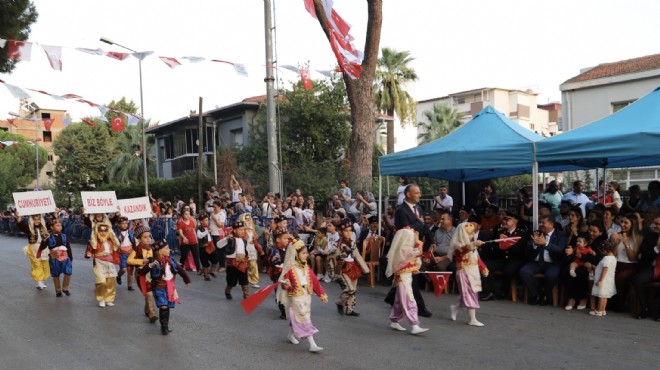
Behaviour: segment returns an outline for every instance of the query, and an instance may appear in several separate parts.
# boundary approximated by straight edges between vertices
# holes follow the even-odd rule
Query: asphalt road
[[[389,329],[388,317],[390,309],[383,301],[388,288],[380,286],[373,289],[363,283],[358,290],[358,318],[338,316],[333,303],[341,291],[336,283],[322,284],[330,297],[330,304],[324,305],[314,296],[312,320],[320,332],[314,337],[324,351],[318,354],[308,353],[306,341],[296,346],[287,342],[288,322],[279,319],[274,301],[270,298],[250,315],[245,314],[238,300],[228,301],[224,298],[224,274],[209,283],[196,275],[188,288],[180,283],[178,289],[183,302],[172,311],[170,326],[174,331],[168,336],[161,336],[158,324],[149,324],[142,312],[143,298],[138,291],[128,292],[125,283],[119,289],[115,307],[99,308],[94,297],[91,261],[82,259],[83,245],[75,245],[71,297],[55,298],[52,281],[47,281],[48,289],[39,292],[30,277],[28,260],[22,253],[25,239],[0,236],[0,369],[98,369],[102,368],[173,369],[430,369],[648,369],[660,367],[660,323],[650,320],[636,320],[626,314],[609,313],[603,318],[590,317],[585,311],[565,311],[561,308],[532,306],[506,301],[492,301],[483,303],[476,316],[487,325],[482,328],[466,326],[466,312],[461,312],[456,323],[449,320],[449,306],[457,297],[448,294],[436,299],[430,292],[423,293],[434,317],[421,319],[422,325],[431,329],[418,337]],[[262,284],[268,282],[262,273]],[[237,288],[234,297],[241,296]]]

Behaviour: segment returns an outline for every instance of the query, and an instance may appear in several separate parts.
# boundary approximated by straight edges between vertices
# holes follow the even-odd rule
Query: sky
[[[100,105],[125,97],[140,104],[138,60],[132,57],[123,61],[82,53],[72,48],[79,47],[123,52],[122,48],[101,43],[98,38],[105,37],[138,51],[155,51],[142,62],[145,116],[155,122],[167,122],[187,115],[192,110],[198,110],[199,97],[204,97],[203,111],[239,102],[247,97],[265,94],[264,0],[139,0],[90,1],[86,0],[33,0],[39,14],[28,41],[49,45],[63,46],[63,72],[51,69],[44,52],[38,45],[33,45],[31,62],[21,62],[11,74],[0,74],[0,78],[11,84],[62,95],[72,92]],[[486,87],[533,90],[539,94],[538,103],[561,100],[559,85],[585,67],[659,53],[657,19],[660,9],[660,2],[653,0],[559,0],[551,2],[520,0],[384,0],[381,46],[410,52],[419,80],[406,88],[416,100],[424,100],[462,91]],[[273,0],[275,8],[276,54],[279,65],[309,65],[312,70],[329,70],[336,64],[331,48],[317,21],[306,12],[302,0]],[[367,3],[363,0],[334,0],[335,10],[351,25],[356,47],[363,50],[367,21]],[[80,103],[57,101],[33,92],[34,99],[42,108],[67,109],[74,119],[101,114],[97,110]],[[197,56],[246,64],[249,76],[238,76],[230,65],[212,62],[185,63],[181,56]],[[8,111],[18,111],[19,101],[0,85],[0,118],[9,118]],[[175,57],[184,64],[171,70],[157,56]],[[281,71],[279,76],[284,82],[297,79],[293,72]],[[323,78],[321,74],[313,74],[311,78]]]

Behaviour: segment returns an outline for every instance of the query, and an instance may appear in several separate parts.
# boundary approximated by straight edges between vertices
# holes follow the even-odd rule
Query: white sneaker
[[[315,346],[311,346],[309,349],[309,351],[314,353],[319,352],[323,350],[323,347]]]
[[[331,279],[330,278],[326,276],[323,280],[325,283],[330,283],[331,281]]]
[[[99,303],[99,307],[106,307],[106,303],[104,301],[100,301]]]
[[[43,290],[47,288],[47,286],[42,282],[44,281],[38,281],[37,284],[37,288],[41,290]]]
[[[577,276],[575,270],[571,270],[570,269],[569,274],[571,277],[575,277]]]
[[[457,304],[454,304],[450,306],[450,317],[452,321],[456,321],[459,308]]]
[[[109,307],[111,307],[115,305],[113,302],[105,302],[105,305]]]
[[[468,325],[478,327],[482,327],[486,325],[476,320],[475,320],[473,321],[468,322]]]
[[[323,280],[325,277],[325,275],[323,274],[319,274],[318,276],[317,274],[317,279],[319,280]]]
[[[256,284],[251,284],[251,287],[256,289],[260,289],[261,287],[260,285]]]
[[[393,329],[400,331],[406,331],[407,329],[401,326],[399,323],[395,322],[391,322],[390,327]]]
[[[420,325],[413,325],[413,327],[411,333],[417,335],[415,334],[419,334],[425,332],[429,330],[428,328],[422,328],[418,326]]]
[[[287,337],[290,342],[295,345],[299,344],[299,342],[297,338],[290,332]]]

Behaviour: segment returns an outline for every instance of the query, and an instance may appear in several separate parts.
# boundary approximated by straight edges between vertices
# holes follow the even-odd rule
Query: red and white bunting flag
[[[11,84],[6,83],[4,84],[11,94],[17,99],[31,98],[31,96],[19,87]]]
[[[204,61],[205,59],[204,57],[190,56],[184,56],[181,58],[187,60],[191,63],[196,63]]]
[[[31,61],[31,55],[32,43],[30,42],[14,40],[7,40],[8,47],[7,54],[9,59],[16,61]]]
[[[97,107],[99,110],[101,114],[101,115],[99,119],[104,122],[108,122],[108,120],[106,116],[107,111],[108,113],[109,108],[103,105],[98,105]]]
[[[88,125],[93,127],[96,126],[94,122],[90,119],[88,118],[82,118],[81,120]]]
[[[299,71],[303,85],[304,89],[308,91],[313,89],[313,85],[312,81],[310,77],[310,73],[309,69],[299,69]]]
[[[120,115],[112,117],[111,124],[111,128],[113,132],[120,132],[124,131],[125,125],[124,121],[124,117]]]
[[[28,141],[30,140],[26,141],[26,144],[31,145],[32,145],[32,146],[36,144],[32,141]]]
[[[234,63],[233,66],[236,72],[239,76],[248,77],[248,72],[245,65],[243,64],[238,63]]]
[[[177,58],[160,56],[159,59],[172,69],[173,69],[177,66],[181,65],[182,64],[175,59]]]
[[[126,116],[128,119],[128,125],[131,126],[135,126],[139,123],[139,119],[136,115],[130,114],[126,114]]]
[[[14,118],[11,118],[7,119],[7,122],[15,127],[18,127],[15,122],[15,119]]]
[[[98,48],[96,49],[80,48],[76,48],[76,50],[89,54],[94,55],[100,56],[105,55],[105,53],[102,49]]]
[[[128,53],[116,52],[109,52],[111,51],[105,53],[105,55],[111,58],[122,61],[128,58],[129,54]]]
[[[46,131],[50,131],[51,128],[53,123],[53,120],[49,118],[42,118]]]
[[[154,53],[152,52],[154,51],[146,51],[142,52],[136,52],[132,53],[133,56],[141,61],[145,59],[148,56]]]
[[[62,71],[62,63],[61,59],[62,55],[62,46],[57,46],[41,45],[44,50],[46,54],[50,64],[53,69],[56,70]]]
[[[316,11],[314,5],[314,0],[304,0],[304,5],[307,11],[313,18],[317,19]]]
[[[92,107],[98,107],[98,104],[92,102],[84,99],[78,99],[77,101],[85,103],[91,106]]]
[[[66,94],[61,96],[63,97],[61,98],[70,99],[82,99],[82,97],[78,95],[74,94]]]
[[[331,47],[336,57],[342,72],[347,74],[350,78],[354,79],[358,79],[361,74],[362,68],[360,64],[348,61],[340,50],[340,47],[335,35],[334,30],[330,34],[330,41]]]
[[[18,142],[14,141],[3,141],[1,142],[0,143],[1,143],[5,146],[18,146]]]

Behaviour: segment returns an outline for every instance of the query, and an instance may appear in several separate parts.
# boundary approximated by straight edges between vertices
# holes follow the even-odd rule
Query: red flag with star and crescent
[[[438,297],[440,296],[446,287],[450,277],[452,273],[448,271],[446,272],[426,272],[430,277],[433,284],[434,292],[435,296]]]
[[[116,116],[112,118],[111,123],[111,128],[113,132],[120,132],[124,131],[125,126],[124,117],[120,116]]]
[[[280,283],[276,282],[258,290],[258,291],[252,294],[247,298],[242,301],[241,300],[241,304],[246,313],[249,314],[257,308],[275,289]]]

